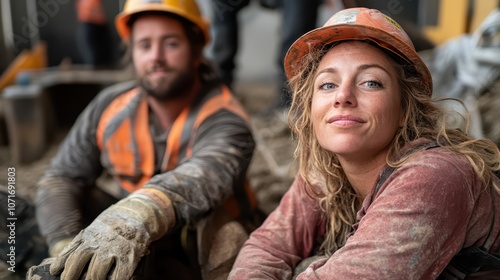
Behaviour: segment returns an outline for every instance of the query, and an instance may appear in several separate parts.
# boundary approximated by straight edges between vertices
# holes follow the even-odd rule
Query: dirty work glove
[[[49,249],[49,256],[51,257],[55,257],[70,243],[73,239],[73,237],[69,238],[67,238],[57,242]]]
[[[130,279],[141,258],[145,255],[151,242],[158,239],[164,235],[170,226],[174,225],[173,216],[173,211],[169,198],[159,191],[149,188],[134,193],[104,211],[86,228],[79,233],[73,240],[57,257],[50,267],[50,274],[55,275],[62,273],[60,280],[70,280],[79,278],[88,263],[87,279],[106,279],[109,273],[109,279],[123,280]]]

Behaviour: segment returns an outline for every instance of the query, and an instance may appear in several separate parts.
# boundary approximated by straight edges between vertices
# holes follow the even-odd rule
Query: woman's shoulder
[[[465,155],[455,152],[449,150],[444,147],[437,146],[433,146],[428,148],[417,151],[411,155],[402,167],[411,168],[422,168],[429,172],[436,172],[439,174],[458,173],[456,172],[463,173],[463,176],[470,176],[475,173],[471,164]]]
[[[440,146],[432,141],[424,139],[419,139],[405,146],[403,152],[408,154],[409,156],[400,168],[405,169],[422,169],[428,172],[436,172],[443,174],[458,172],[463,173],[464,176],[471,176],[475,173],[471,164],[464,154],[461,154]]]
[[[476,196],[483,189],[481,181],[475,172],[474,168],[465,155],[455,152],[449,150],[444,147],[434,145],[423,149],[418,149],[412,153],[404,163],[399,167],[395,168],[387,179],[385,186],[390,189],[395,187],[404,185],[418,192],[423,191],[443,195],[450,195],[455,196],[460,194],[470,199]]]
[[[450,192],[461,193],[469,197],[474,193],[473,189],[479,190],[481,186],[479,178],[475,173],[473,166],[464,155],[449,150],[443,147],[437,145],[433,145],[430,141],[417,141],[404,147],[403,152],[408,156],[404,162],[398,167],[387,167],[382,173],[373,194],[378,196],[385,192],[389,191],[418,192],[437,192],[443,194]]]

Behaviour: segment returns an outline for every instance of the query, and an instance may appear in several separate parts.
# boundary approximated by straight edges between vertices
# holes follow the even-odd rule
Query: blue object
[[[26,86],[30,84],[31,84],[31,75],[29,72],[23,71],[25,72],[20,72],[16,77],[16,83],[17,85]]]

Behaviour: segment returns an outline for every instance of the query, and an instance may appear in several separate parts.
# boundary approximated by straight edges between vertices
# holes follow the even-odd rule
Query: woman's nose
[[[356,106],[356,104],[355,87],[350,83],[344,83],[340,85],[336,92],[334,99],[334,103],[333,101],[335,107],[346,106]]]

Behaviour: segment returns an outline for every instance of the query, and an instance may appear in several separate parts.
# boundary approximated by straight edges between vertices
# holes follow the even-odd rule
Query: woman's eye
[[[332,89],[335,87],[333,83],[324,83],[320,85],[319,88],[319,89],[323,90],[327,90]]]
[[[377,88],[382,87],[382,84],[380,82],[376,81],[369,81],[365,82],[365,85],[372,88],[377,87]]]

